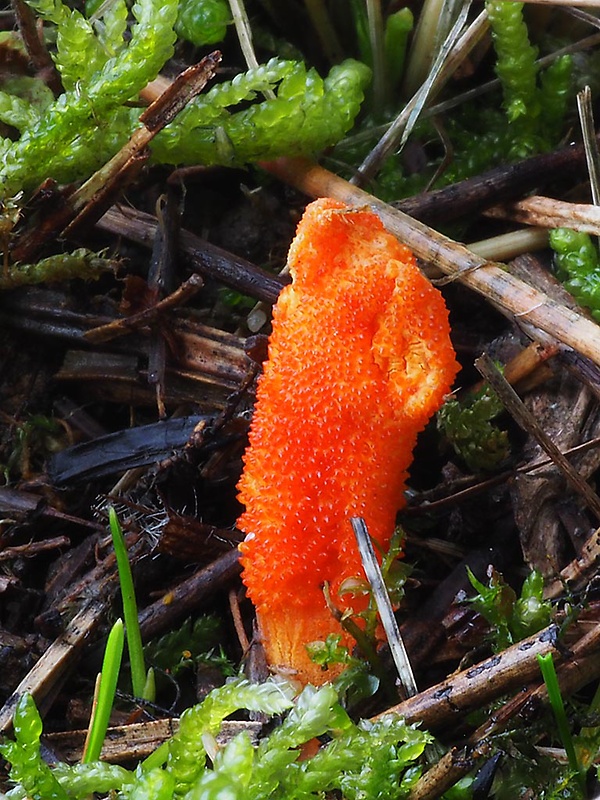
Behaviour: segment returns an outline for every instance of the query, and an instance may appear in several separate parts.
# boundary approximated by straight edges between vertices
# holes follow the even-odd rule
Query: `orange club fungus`
[[[385,550],[390,542],[398,509],[404,505],[403,492],[417,436],[450,389],[458,368],[449,336],[448,313],[441,295],[420,272],[410,251],[386,232],[379,218],[367,208],[350,208],[332,199],[320,199],[308,205],[287,257],[293,283],[282,290],[274,311],[268,358],[257,388],[257,398],[238,496],[246,508],[237,525],[247,535],[241,546],[244,583],[256,608],[259,628],[269,664],[294,673],[301,682],[320,684],[336,675],[311,662],[304,645],[336,633],[351,648],[353,641],[328,609],[323,589],[326,582],[335,603],[356,612],[365,608],[365,597],[337,596],[342,583],[351,577],[364,575],[350,519],[363,516],[373,539]]]

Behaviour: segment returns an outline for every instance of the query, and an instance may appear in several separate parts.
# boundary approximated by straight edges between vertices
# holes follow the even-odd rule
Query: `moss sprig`
[[[139,124],[139,110],[133,106],[141,90],[155,78],[173,52],[178,0],[138,0],[132,7],[133,22],[128,40],[125,36],[126,10],[123,0],[108,5],[100,19],[89,19],[58,0],[31,0],[30,4],[49,25],[55,25],[57,44],[55,59],[66,90],[43,108],[5,87],[0,93],[0,120],[19,128],[21,138],[0,140],[0,198],[33,188],[49,176],[62,183],[86,178],[123,146]],[[325,79],[299,61],[273,60],[216,87],[190,104],[182,114],[155,139],[152,148],[154,159],[171,164],[210,164],[239,165],[284,155],[310,154],[337,142],[350,128],[360,108],[371,71],[366,66],[350,59],[334,67]],[[276,96],[261,102],[259,96],[270,90]],[[242,110],[230,110],[240,103],[250,104]]]
[[[526,25],[523,19],[523,3],[500,0],[487,0],[486,8],[491,28],[495,52],[497,57],[496,72],[502,84],[504,95],[504,105],[509,121],[513,122],[522,116],[538,116],[540,109],[537,94],[537,70],[535,64],[538,50],[531,45]]]
[[[558,277],[562,280],[565,287],[577,300],[580,304],[590,310],[593,318],[600,322],[600,257],[596,246],[588,234],[565,228],[552,229],[549,239],[550,244],[555,254],[555,261],[558,272]]]
[[[324,80],[314,69],[308,69],[300,62],[284,61],[274,58],[267,63],[213,89],[182,112],[177,120],[157,137],[153,148],[154,158],[167,163],[194,163],[238,165],[249,162],[273,158],[282,153],[308,154],[340,139],[351,125],[360,108],[364,87],[369,77],[369,70],[358,61],[348,60],[332,69]],[[246,110],[231,113],[227,108],[249,100],[267,89],[277,91],[274,98],[252,105]]]
[[[73,766],[60,763],[51,768],[41,760],[39,746],[42,723],[32,698],[28,694],[20,701],[15,718],[16,741],[2,745],[2,753],[11,764],[11,777],[16,784],[6,795],[11,800],[23,800],[28,797],[61,800],[85,797],[93,793],[109,794],[121,800],[174,800],[178,798],[201,798],[205,800],[279,798],[318,798],[331,791],[338,791],[348,800],[365,800],[407,797],[422,771],[418,762],[432,737],[394,715],[383,716],[375,722],[353,722],[340,704],[337,693],[332,686],[306,687],[296,700],[292,701],[293,691],[289,685],[272,680],[264,684],[252,684],[239,678],[213,691],[203,703],[187,711],[182,717],[180,730],[134,771],[97,761]],[[245,730],[220,747],[215,738],[226,715],[240,708],[259,710],[271,716],[288,712],[281,724],[255,745]],[[327,740],[312,757],[302,759],[303,746],[323,735]],[[210,761],[206,757],[205,745],[211,748]]]
[[[566,55],[555,62],[538,81],[537,48],[531,44],[523,13],[524,4],[510,0],[487,0],[486,5],[497,60],[495,69],[502,85],[504,107],[513,137],[513,144],[509,155],[513,158],[522,158],[548,148],[562,125],[566,108],[566,99],[571,87],[571,59]]]
[[[496,470],[510,455],[510,445],[507,432],[499,428],[493,421],[504,409],[498,397],[488,385],[478,391],[469,395],[460,401],[454,398],[448,399],[437,414],[437,425],[439,430],[470,469],[475,472]]]
[[[97,280],[104,272],[114,272],[117,265],[115,260],[104,257],[84,248],[80,248],[70,253],[62,253],[53,255],[31,264],[17,264],[10,267],[5,274],[0,274],[0,290],[14,289],[21,286],[63,281],[76,278],[83,280]]]
[[[534,634],[549,624],[552,617],[552,605],[543,595],[544,585],[543,576],[534,570],[525,578],[519,597],[499,572],[490,567],[488,571],[488,584],[486,585],[478,580],[469,568],[467,569],[469,581],[478,594],[468,600],[473,606],[487,621],[491,628],[489,637],[494,652],[500,652],[514,643]]]
[[[48,800],[68,800],[68,796],[48,766],[41,757],[40,740],[43,728],[42,721],[32,696],[26,693],[19,698],[16,705],[13,721],[15,741],[8,741],[0,745],[0,753],[11,765],[10,778],[20,785],[26,796],[44,798]]]
[[[139,0],[131,9],[136,22],[132,28],[130,41],[113,56],[107,57],[101,62],[97,52],[92,57],[89,43],[84,52],[83,58],[90,57],[93,67],[88,70],[83,66],[81,79],[57,98],[34,124],[21,132],[21,138],[5,149],[0,176],[0,192],[11,194],[51,176],[59,180],[72,179],[79,171],[73,161],[82,151],[81,142],[88,150],[103,150],[101,143],[103,131],[108,127],[112,115],[126,103],[135,97],[148,82],[154,78],[172,53],[176,37],[173,28],[177,12],[177,0]],[[66,11],[59,0],[35,0],[34,7],[50,18],[48,6],[52,6],[52,20],[58,19],[58,38],[65,26],[72,28],[72,19],[84,19],[74,11]],[[80,39],[63,40],[63,46],[57,57],[60,62],[69,64],[68,53],[81,64],[83,54],[71,50]],[[91,156],[90,161],[96,166],[98,159]],[[80,177],[87,177],[89,169]]]

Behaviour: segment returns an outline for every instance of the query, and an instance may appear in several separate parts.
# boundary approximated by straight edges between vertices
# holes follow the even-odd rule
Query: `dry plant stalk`
[[[525,224],[547,228],[567,227],[582,232],[598,236],[600,232],[600,206],[588,204],[571,203],[542,196],[534,196],[519,201],[497,205],[485,212],[487,216],[503,219],[507,219]]]
[[[395,149],[402,149],[425,105],[440,91],[456,69],[485,33],[487,26],[487,16],[484,11],[471,23],[466,31],[461,36],[461,31],[466,21],[468,3],[462,9],[435,57],[429,73],[405,107],[387,129],[383,135],[358,168],[352,182],[363,184],[374,177],[384,162]]]
[[[478,760],[491,755],[493,736],[505,729],[517,715],[534,712],[549,701],[545,684],[538,682],[525,691],[521,691],[499,709],[481,726],[472,734],[464,745],[453,747],[427,772],[423,775],[409,795],[409,800],[434,800],[439,797],[472,769]],[[600,624],[596,623],[588,634],[584,636],[573,646],[568,659],[560,655],[561,662],[556,668],[562,695],[567,695],[576,691],[595,679],[600,673],[600,661],[597,656],[600,645]]]
[[[100,756],[101,760],[110,763],[124,763],[143,759],[150,755],[157,747],[176,733],[179,728],[179,718],[167,718],[123,725],[108,728]],[[87,730],[76,730],[54,733],[44,735],[50,745],[56,748],[68,763],[80,762]],[[235,721],[225,720],[216,738],[218,745],[223,746],[241,732],[247,733],[255,743],[258,739],[263,723],[259,721]]]
[[[505,233],[486,239],[468,243],[467,248],[473,253],[488,261],[507,261],[531,252],[543,249],[548,247],[548,232],[546,228],[531,227]]]
[[[85,607],[74,617],[65,630],[51,645],[19,684],[0,711],[0,732],[4,733],[11,729],[16,703],[26,691],[34,696],[37,704],[50,692],[72,663],[89,636],[103,617],[108,603],[104,600],[96,600]]]
[[[304,159],[280,159],[263,165],[269,172],[313,197],[328,196],[356,206],[369,206],[380,216],[386,228],[410,248],[418,258],[432,263],[447,275],[480,293],[510,318],[516,318],[550,334],[561,343],[572,348],[600,365],[600,330],[594,322],[554,301],[546,295],[506,272],[502,264],[492,263],[475,254],[462,245],[437,232],[321,167]]]
[[[443,681],[383,712],[376,719],[389,713],[394,713],[404,718],[408,724],[419,722],[424,729],[435,730],[450,725],[465,714],[490,702],[526,682],[534,679],[539,673],[537,656],[552,652],[558,658],[562,657],[555,646],[559,630],[555,623],[535,634],[513,645],[502,652],[494,655],[460,672],[455,673]]]

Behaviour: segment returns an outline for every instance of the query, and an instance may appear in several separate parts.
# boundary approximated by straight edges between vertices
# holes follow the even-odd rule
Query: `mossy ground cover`
[[[598,752],[596,530],[598,367],[573,341],[527,328],[526,297],[516,315],[503,293],[475,295],[458,281],[441,280],[434,260],[421,266],[445,295],[461,371],[448,405],[419,438],[392,553],[379,555],[420,692],[414,700],[403,699],[371,597],[362,618],[350,619],[343,593],[326,599],[359,643],[351,651],[333,637],[310,647],[324,674],[346,668],[335,682],[302,691],[285,671],[268,676],[236,561],[239,474],[270,322],[270,304],[284,284],[286,252],[309,194],[328,194],[331,187],[310,175],[310,158],[356,185],[359,165],[370,163],[365,190],[389,204],[453,185],[453,203],[469,210],[441,220],[438,227],[455,241],[489,240],[490,261],[509,261],[559,304],[562,318],[598,317],[598,261],[592,210],[580,223],[581,203],[592,207],[575,97],[585,84],[598,96],[594,22],[567,8],[497,1],[464,11],[465,28],[451,32],[461,9],[369,0],[273,3],[267,0],[193,2],[16,0],[0,13],[0,239],[4,253],[0,279],[0,593],[3,790],[9,797],[254,798],[595,797]],[[125,736],[134,724],[179,724],[141,756],[106,762],[77,753],[66,758],[52,737],[88,727],[97,673],[110,683],[102,658],[112,628],[110,658],[120,677],[109,698],[111,726]],[[496,237],[520,226],[515,208],[495,206],[494,178],[541,156],[561,169],[541,168],[505,202],[533,194],[579,203],[571,231],[561,216],[549,238],[510,249]],[[140,117],[185,68],[218,49],[221,60],[206,88],[117,168],[110,166],[145,126]],[[567,454],[593,496],[549,460],[542,444],[482,381],[473,364],[482,352],[490,355],[551,439]],[[133,659],[135,690],[117,619],[123,612],[109,525],[109,507],[116,509],[130,557],[144,651]],[[558,680],[549,709],[535,655],[550,648]],[[408,126],[380,159],[377,143],[399,114]],[[230,715],[250,727],[222,743]],[[277,159],[281,176],[287,170],[306,195],[274,178]],[[469,202],[466,178],[479,180],[480,204]],[[448,72],[435,53],[444,46],[456,61]],[[369,593],[363,574],[342,589]],[[51,654],[64,645],[69,656],[58,669]],[[514,658],[517,666],[506,676],[499,665]]]

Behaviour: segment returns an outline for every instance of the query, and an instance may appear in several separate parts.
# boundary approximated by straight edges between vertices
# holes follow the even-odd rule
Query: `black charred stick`
[[[86,481],[124,470],[153,463],[165,458],[176,450],[184,447],[202,416],[193,416],[172,419],[153,424],[126,429],[94,440],[69,447],[59,452],[51,458],[48,467],[51,479],[55,485],[62,485],[74,482]]]

